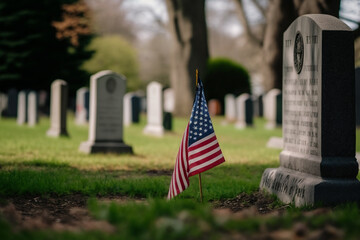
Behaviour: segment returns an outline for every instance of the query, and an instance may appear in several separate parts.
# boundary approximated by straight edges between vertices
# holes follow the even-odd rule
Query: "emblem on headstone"
[[[300,32],[297,32],[295,39],[294,50],[294,64],[296,71],[299,74],[301,72],[303,64],[304,54],[304,45],[302,36]]]
[[[116,87],[116,83],[115,79],[110,77],[106,82],[106,89],[108,93],[112,93],[114,92]]]

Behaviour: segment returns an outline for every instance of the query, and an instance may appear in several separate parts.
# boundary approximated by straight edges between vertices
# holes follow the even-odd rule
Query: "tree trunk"
[[[171,31],[173,38],[171,70],[170,78],[172,88],[174,89],[175,97],[175,110],[174,114],[178,116],[190,116],[195,90],[195,71],[197,67],[199,70],[200,76],[205,73],[206,64],[209,57],[207,38],[207,32],[205,16],[205,0],[199,0],[195,1],[189,0],[166,0],[169,16]]]
[[[265,32],[263,49],[264,59],[263,75],[266,90],[273,88],[277,88],[282,89],[282,63],[283,41],[283,33],[291,23],[293,21],[300,15],[314,13],[329,14],[337,17],[339,16],[340,0],[335,0],[331,1],[327,0],[269,0],[269,5],[267,15],[267,27]]]

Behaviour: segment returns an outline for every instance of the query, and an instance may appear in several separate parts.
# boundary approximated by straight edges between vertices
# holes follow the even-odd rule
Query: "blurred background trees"
[[[274,87],[281,88],[282,44],[282,34],[291,22],[298,16],[308,13],[325,13],[337,16],[346,21],[355,30],[354,35],[359,37],[360,5],[359,1],[349,0],[205,0],[198,1],[182,0],[48,0],[27,1],[23,0],[15,1],[5,0],[0,3],[0,91],[6,91],[9,87],[40,89],[49,89],[50,83],[58,77],[68,81],[72,92],[88,83],[90,74],[106,68],[127,75],[129,91],[145,87],[149,81],[159,81],[166,87],[172,87],[176,93],[176,114],[188,116],[194,92],[195,69],[200,68],[200,77],[204,78],[207,73],[206,62],[211,58],[227,58],[238,64],[248,72],[252,94],[257,95]],[[360,65],[360,40],[356,39],[355,44],[356,65]],[[224,86],[225,76],[219,77],[217,89],[224,89],[229,86]],[[239,80],[231,80],[227,85],[236,86]]]
[[[24,0],[14,1],[4,0],[0,4],[0,87],[5,90],[12,87],[38,89],[49,89],[51,82],[56,79],[63,79],[72,83],[70,86],[71,90],[83,85],[89,77],[88,73],[80,68],[83,62],[91,57],[92,53],[85,48],[90,41],[92,37],[90,31],[76,33],[73,37],[66,36],[66,26],[62,30],[63,24],[75,21],[74,26],[81,25],[88,29],[90,22],[86,16],[88,10],[80,4],[74,5],[74,8],[67,9],[66,6],[77,2],[73,0],[46,0],[28,1]],[[60,28],[56,29],[52,24],[56,22]],[[77,14],[77,19],[69,19],[70,14],[73,18]],[[81,8],[71,13],[68,11],[74,11],[74,9]],[[60,36],[58,31],[65,35]]]

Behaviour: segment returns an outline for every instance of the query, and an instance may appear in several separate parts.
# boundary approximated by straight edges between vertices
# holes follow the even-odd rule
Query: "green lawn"
[[[124,129],[124,141],[133,147],[135,155],[96,154],[92,155],[87,155],[78,151],[79,144],[87,139],[87,127],[76,126],[71,116],[68,122],[68,130],[71,137],[50,138],[45,135],[49,125],[49,119],[42,118],[39,125],[33,128],[26,126],[18,126],[14,120],[2,119],[0,123],[1,134],[0,163],[1,167],[0,176],[0,194],[5,196],[27,194],[44,194],[55,193],[59,194],[80,193],[88,195],[124,194],[132,196],[162,198],[166,196],[179,145],[188,119],[174,119],[174,132],[166,133],[163,138],[152,137],[143,135],[142,130],[146,124],[144,120],[139,124]],[[212,200],[233,197],[242,192],[248,192],[255,191],[258,187],[263,170],[268,167],[277,167],[279,150],[270,149],[266,148],[266,142],[272,136],[281,136],[281,130],[263,130],[264,120],[256,119],[256,127],[244,130],[235,130],[232,125],[222,126],[223,118],[213,118],[214,124],[218,140],[225,156],[226,162],[202,175],[205,200]],[[184,198],[198,198],[198,192],[197,177],[192,177],[190,187],[179,197]]]
[[[298,209],[293,207],[280,217],[262,219],[258,217],[242,220],[236,219],[220,220],[212,214],[211,205],[199,203],[198,176],[192,177],[190,187],[174,201],[165,201],[179,145],[188,119],[174,119],[174,131],[166,133],[164,137],[160,138],[143,135],[142,131],[145,126],[145,120],[143,116],[141,123],[124,129],[124,141],[133,147],[135,155],[96,154],[87,155],[78,151],[79,144],[87,139],[87,127],[75,126],[72,114],[68,120],[68,131],[71,137],[50,138],[45,135],[49,125],[49,119],[41,118],[38,127],[18,126],[14,119],[0,119],[0,198],[15,196],[42,195],[44,196],[54,194],[58,196],[77,193],[90,197],[89,207],[95,218],[104,219],[117,227],[116,234],[97,232],[83,232],[77,233],[45,231],[19,231],[14,233],[8,223],[0,219],[0,239],[213,239],[226,238],[237,232],[248,234],[255,233],[264,228],[271,229],[290,228],[298,221],[307,221],[309,229],[329,225],[346,229],[346,236],[350,238],[360,233],[360,214],[357,205],[344,205],[325,215],[309,217],[301,213],[309,209]],[[281,136],[281,129],[269,130],[264,129],[265,120],[259,118],[255,119],[255,127],[244,130],[237,130],[231,125],[222,125],[223,117],[214,117],[213,121],[216,134],[224,155],[226,162],[202,174],[204,201],[209,202],[234,197],[243,192],[250,193],[257,191],[264,168],[278,167],[280,150],[266,148],[266,143],[271,136]],[[140,197],[148,199],[146,204],[102,204],[95,199],[101,195],[125,195],[129,197]],[[357,152],[360,147],[358,142]]]

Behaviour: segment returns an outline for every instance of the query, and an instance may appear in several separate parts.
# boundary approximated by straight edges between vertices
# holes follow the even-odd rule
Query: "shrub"
[[[84,63],[83,68],[92,74],[96,73],[103,70],[111,70],[117,73],[124,75],[127,79],[127,88],[129,91],[133,91],[137,90],[141,87],[141,83],[139,79],[139,69],[137,55],[135,48],[128,42],[120,36],[116,35],[109,35],[107,36],[96,37],[90,44],[89,49],[95,51],[95,53],[91,59]]]
[[[205,89],[204,87],[206,97],[208,100],[213,99],[218,99],[222,105],[222,109],[224,109],[224,98],[226,94],[233,94],[237,96],[243,93],[247,93],[251,94],[251,90],[250,77],[247,71],[244,67],[237,63],[231,60],[224,58],[215,58],[208,61],[207,67],[207,71],[205,75],[204,81]]]

